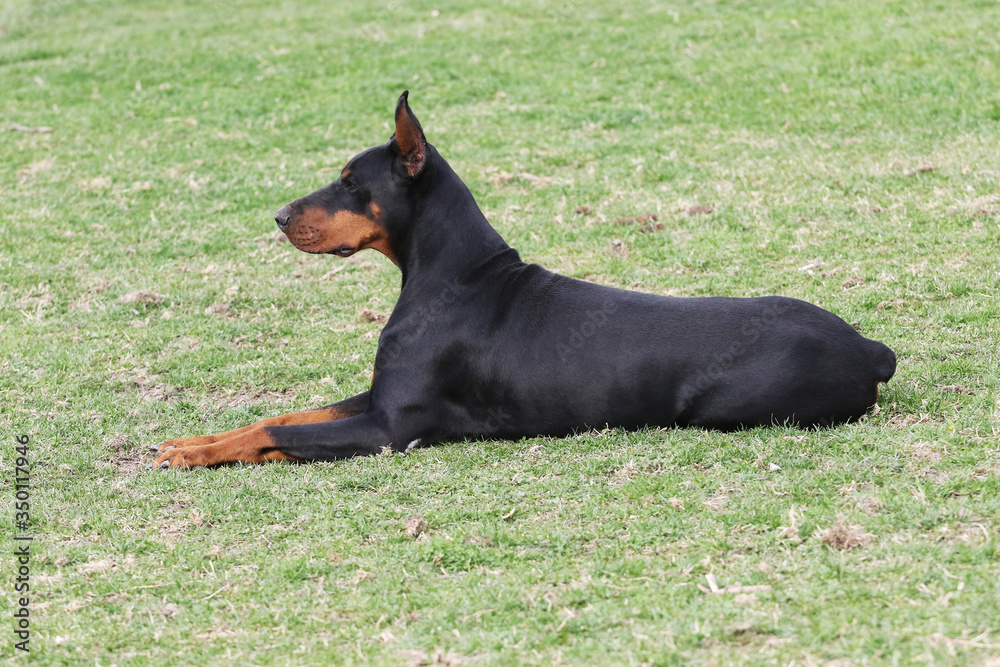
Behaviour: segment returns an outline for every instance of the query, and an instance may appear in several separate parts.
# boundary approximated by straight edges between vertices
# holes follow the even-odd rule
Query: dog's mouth
[[[325,253],[342,257],[348,257],[354,254],[358,249],[350,246],[339,246],[330,250]]]

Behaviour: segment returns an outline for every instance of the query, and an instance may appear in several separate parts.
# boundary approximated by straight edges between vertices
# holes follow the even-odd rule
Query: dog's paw
[[[179,448],[168,443],[163,444],[159,450],[159,454],[152,462],[147,465],[147,469],[156,469],[173,468],[190,469],[202,467],[213,464],[209,461],[212,457],[203,451],[209,447],[193,447]]]

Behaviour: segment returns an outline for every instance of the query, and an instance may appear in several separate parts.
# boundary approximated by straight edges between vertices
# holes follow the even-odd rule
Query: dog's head
[[[426,141],[420,123],[408,105],[408,92],[403,92],[398,101],[395,114],[395,133],[388,143],[368,150],[354,157],[345,165],[338,180],[284,207],[275,213],[276,224],[295,247],[305,252],[317,254],[332,254],[347,257],[364,248],[375,248],[399,266],[394,247],[394,241],[413,214],[414,198],[413,193],[420,181],[428,177],[431,148]]]

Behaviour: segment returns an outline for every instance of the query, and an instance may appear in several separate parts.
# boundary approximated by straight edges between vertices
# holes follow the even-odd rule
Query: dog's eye
[[[341,182],[346,189],[353,191],[357,189],[355,182],[351,178],[347,177],[342,177]]]

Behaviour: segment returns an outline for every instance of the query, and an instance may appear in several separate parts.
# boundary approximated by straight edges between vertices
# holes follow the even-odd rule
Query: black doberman
[[[727,430],[776,424],[815,428],[859,419],[877,400],[877,385],[893,377],[896,355],[884,344],[863,337],[835,314],[792,298],[674,298],[615,289],[568,278],[523,261],[486,220],[469,190],[426,138],[404,92],[397,103],[393,138],[350,159],[337,181],[282,208],[274,218],[293,246],[308,253],[347,256],[367,247],[381,251],[402,270],[401,296],[380,336],[371,390],[316,410],[267,419],[242,429],[216,435],[171,440],[158,446],[157,467],[186,467],[273,460],[330,460],[417,447],[451,439],[486,437],[558,436],[593,427],[693,426]]]

